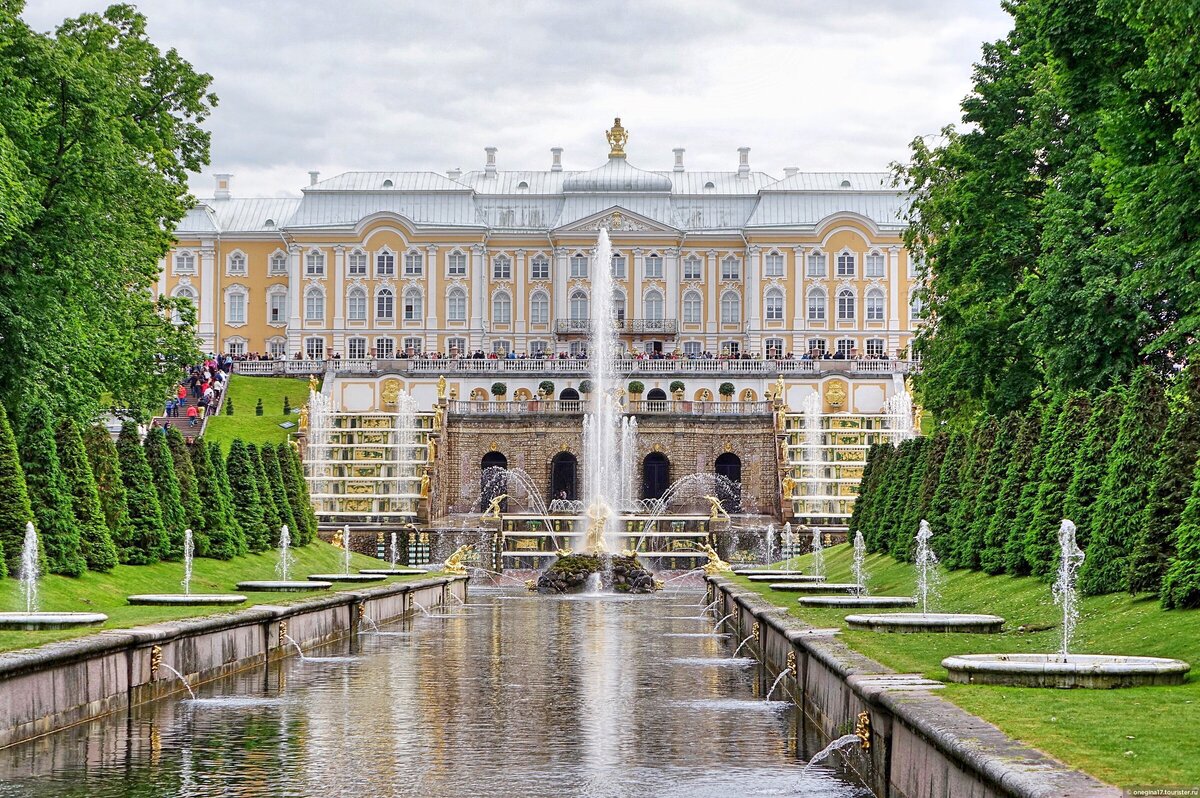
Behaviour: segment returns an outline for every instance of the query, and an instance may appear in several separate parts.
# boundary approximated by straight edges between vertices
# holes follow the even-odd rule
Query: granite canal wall
[[[938,694],[943,684],[915,674],[899,674],[847,647],[829,630],[815,629],[727,577],[708,576],[709,600],[718,600],[717,617],[731,615],[724,627],[737,641],[758,633],[747,645],[762,665],[765,684],[772,684],[783,671],[788,670],[776,692],[784,691],[802,711],[806,724],[821,736],[816,748],[843,735],[858,734],[860,740],[847,751],[846,764],[880,798],[1118,798],[1122,792],[1006,736],[1000,729],[950,703]]]
[[[323,644],[355,633],[364,615],[378,624],[412,614],[419,605],[428,608],[452,603],[452,595],[465,600],[467,577],[441,577],[327,594],[286,605],[259,605],[230,613],[103,632],[76,639],[0,655],[0,748],[186,689],[165,665],[183,674],[192,685],[296,653],[285,635],[304,647]]]

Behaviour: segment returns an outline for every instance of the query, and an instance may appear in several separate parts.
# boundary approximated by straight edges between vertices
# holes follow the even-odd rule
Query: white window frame
[[[684,293],[682,311],[683,323],[688,324],[700,324],[703,320],[703,298],[699,291],[689,291]]]
[[[645,265],[644,272],[647,279],[663,279],[663,258],[656,253],[652,253],[645,257],[644,263]]]
[[[735,256],[731,254],[722,259],[721,264],[721,279],[724,280],[736,281],[741,279],[741,260]]]
[[[835,261],[835,276],[838,278],[852,278],[856,276],[857,272],[857,257],[855,253],[845,249],[838,252]]]
[[[346,339],[347,358],[352,359],[367,359],[369,351],[369,342],[367,338],[362,336],[353,336]]]
[[[347,257],[347,275],[353,277],[366,277],[368,273],[368,255],[362,248],[356,248],[349,253]]]
[[[394,359],[396,354],[395,339],[390,336],[380,336],[375,338],[374,347],[376,353],[376,357],[380,359]]]
[[[409,286],[403,293],[403,320],[407,322],[422,321],[424,317],[423,314],[423,295],[420,289],[415,286]]]
[[[173,260],[173,270],[175,274],[184,274],[193,275],[197,273],[196,263],[197,259],[195,253],[189,250],[182,250],[175,253]]]
[[[288,290],[286,286],[276,284],[268,288],[266,294],[266,317],[269,324],[282,325],[287,323],[289,314],[288,301]],[[278,308],[274,307],[277,300],[280,304]],[[274,314],[277,309],[279,314]]]
[[[724,291],[720,298],[720,318],[722,326],[735,325],[740,324],[742,315],[741,298],[735,291]]]
[[[361,322],[366,322],[368,318],[369,306],[369,300],[367,292],[365,288],[361,286],[352,286],[347,292],[346,317],[346,321]]]
[[[419,250],[410,250],[405,253],[404,260],[404,277],[421,277],[424,273],[424,256]]]
[[[409,336],[402,339],[402,352],[405,357],[410,357],[422,354],[424,343],[423,337]]]
[[[304,315],[303,319],[305,323],[314,322],[318,322],[322,323],[325,321],[326,303],[326,298],[324,290],[319,287],[314,285],[306,289],[304,295]],[[314,304],[319,301],[319,305],[320,315],[316,314],[314,310],[318,309]]]
[[[585,255],[581,253],[574,253],[569,260],[569,277],[573,279],[588,279],[589,263],[589,258]]]
[[[865,299],[865,320],[868,322],[881,322],[885,321],[886,307],[886,297],[882,289],[876,288],[871,288],[866,292]]]
[[[824,278],[827,272],[828,262],[826,255],[818,249],[806,255],[806,277],[813,278]]]
[[[451,337],[447,339],[447,354],[452,354],[456,353],[461,356],[467,354],[467,339],[464,337]]]
[[[783,291],[777,288],[771,288],[767,290],[764,299],[764,319],[769,322],[780,322],[784,320],[784,309],[785,299]]]
[[[190,285],[178,285],[172,293],[172,297],[176,299],[188,299],[193,308],[198,310],[198,304],[199,294],[196,288]],[[178,326],[183,324],[183,320],[177,308],[172,313],[172,323]]]
[[[506,254],[499,254],[492,258],[492,280],[512,280],[512,261]]]
[[[508,325],[512,323],[512,299],[510,295],[507,291],[498,291],[492,298],[492,323],[496,325]]]
[[[447,313],[446,317],[448,322],[467,322],[467,294],[462,288],[454,287],[447,293]]]
[[[822,288],[817,287],[809,290],[806,297],[806,319],[810,322],[825,322],[828,318],[828,293]]]
[[[647,291],[643,298],[643,319],[650,321],[661,321],[664,319],[665,307],[664,298],[661,292],[656,289],[652,289]]]
[[[857,347],[857,343],[855,339],[851,338],[840,338],[835,341],[835,353],[841,353],[844,358],[849,358]]]
[[[550,314],[550,299],[546,292],[539,290],[535,290],[530,296],[530,324],[537,325],[545,325],[549,324]]]
[[[325,353],[325,338],[317,336],[310,336],[304,339],[304,353],[307,359],[312,360],[323,360]]]
[[[275,336],[267,340],[267,353],[270,357],[275,358],[285,357],[287,353],[287,338],[280,336]]]
[[[703,259],[695,255],[691,255],[684,259],[683,266],[683,280],[694,280],[698,281],[703,279]]]
[[[375,277],[388,278],[395,277],[396,271],[396,260],[395,253],[389,248],[384,248],[375,253],[374,261],[375,267]]]
[[[467,254],[459,250],[454,250],[449,255],[447,259],[447,276],[456,277],[466,276],[467,272]]]
[[[324,251],[315,248],[307,251],[305,255],[305,277],[323,277],[325,274],[325,268],[326,260]]]
[[[836,317],[838,322],[852,322],[856,320],[857,316],[857,299],[852,289],[848,288],[840,288],[836,294]]]
[[[550,280],[551,270],[550,259],[544,255],[538,254],[533,257],[530,262],[530,280],[539,281],[546,281]]]
[[[872,249],[866,256],[864,264],[864,276],[868,278],[883,278],[886,274],[886,258],[880,250],[876,249]]]
[[[272,252],[268,259],[268,275],[286,275],[288,272],[288,254],[280,249]]]
[[[627,260],[626,256],[620,253],[612,253],[611,260],[610,266],[613,279],[626,279],[627,273]]]
[[[568,307],[569,317],[571,321],[587,321],[590,317],[590,299],[586,291],[581,289],[577,289],[570,294],[568,301]],[[579,312],[579,308],[582,308],[582,313]]]
[[[786,261],[784,255],[776,250],[772,250],[764,255],[764,277],[785,277]]]
[[[682,341],[681,350],[685,355],[701,355],[703,351],[702,341]]]
[[[240,250],[235,250],[228,255],[227,262],[227,273],[232,276],[245,276],[248,271],[248,260],[246,254]]]
[[[783,338],[773,337],[764,339],[764,355],[766,359],[773,359],[775,360],[782,359],[784,355],[785,342]]]
[[[883,358],[886,354],[886,340],[878,337],[867,338],[864,343],[865,347],[865,354],[869,357],[876,357]]]
[[[375,319],[378,321],[385,321],[392,322],[395,318],[395,293],[392,288],[385,286],[377,290],[374,297],[375,313]]]

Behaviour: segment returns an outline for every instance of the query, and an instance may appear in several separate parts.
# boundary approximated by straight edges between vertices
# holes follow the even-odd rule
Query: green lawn
[[[235,412],[231,417],[223,411],[209,421],[205,434],[206,440],[218,442],[226,452],[233,439],[240,438],[249,443],[278,443],[286,441],[290,432],[298,431],[298,426],[287,430],[278,425],[287,421],[299,424],[298,414],[283,416],[283,398],[287,396],[293,409],[297,409],[307,401],[309,391],[307,378],[277,377],[253,377],[234,374],[230,380],[228,401],[232,397]],[[263,402],[263,416],[255,415],[256,403],[261,398]]]
[[[1001,727],[1006,733],[1114,785],[1200,785],[1200,761],[1189,731],[1200,726],[1200,610],[1163,612],[1154,599],[1119,594],[1083,599],[1074,652],[1173,657],[1192,663],[1195,669],[1185,685],[1111,690],[1061,690],[950,684],[944,691],[945,698]],[[957,634],[886,634],[846,630],[841,637],[848,645],[896,671],[920,673],[937,680],[946,678],[939,661],[952,654],[983,653],[1051,652],[1058,649],[1060,612],[1053,602],[1049,585],[1036,579],[996,576],[962,570],[946,573],[940,598],[930,609],[949,612],[983,612],[1005,616],[1007,632],[995,635]],[[867,558],[871,594],[912,595],[915,581],[912,566],[875,554]],[[816,627],[844,627],[845,610],[800,608],[796,594],[771,591],[765,584],[735,579]],[[850,581],[851,549],[847,544],[826,549],[827,576],[833,581]],[[806,569],[808,556],[793,561]],[[1040,631],[1017,631],[1022,626]]]
[[[24,648],[94,633],[98,631],[233,611],[256,604],[278,604],[310,598],[321,593],[247,593],[247,602],[228,609],[206,608],[131,606],[126,603],[127,594],[182,592],[183,563],[161,563],[147,566],[119,566],[108,574],[89,572],[77,579],[50,575],[40,581],[40,609],[46,611],[98,611],[108,615],[109,619],[103,626],[80,629],[37,632],[26,631],[0,632],[0,651]],[[276,552],[268,552],[223,561],[200,558],[195,559],[191,589],[197,593],[233,592],[238,581],[275,578]],[[318,541],[294,551],[295,562],[290,573],[293,579],[303,579],[307,574],[341,572],[343,551],[327,543]],[[0,611],[24,610],[18,580],[0,578]],[[386,567],[380,560],[352,553],[352,568]],[[420,576],[389,577],[388,583],[424,578]],[[341,588],[359,589],[385,583],[381,582]]]

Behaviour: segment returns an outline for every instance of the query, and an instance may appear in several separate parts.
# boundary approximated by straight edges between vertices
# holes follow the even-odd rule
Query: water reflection
[[[762,702],[762,677],[754,660],[729,660],[730,640],[710,633],[712,618],[693,618],[698,593],[667,597],[513,600],[512,593],[477,591],[471,601],[484,607],[444,617],[420,617],[310,654],[351,660],[301,663],[297,658],[198,687],[199,702],[162,701],[0,752],[0,796],[212,796],[449,796],[485,794],[494,798],[622,798],[636,795],[710,797],[761,795],[859,798],[870,794],[827,773],[802,777],[796,712],[789,704]]]

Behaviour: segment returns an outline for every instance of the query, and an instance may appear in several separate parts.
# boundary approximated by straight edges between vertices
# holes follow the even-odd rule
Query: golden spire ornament
[[[614,125],[606,133],[606,138],[610,146],[610,158],[625,158],[625,153],[624,147],[629,138],[628,133],[621,124],[621,119],[618,117],[614,119]]]

